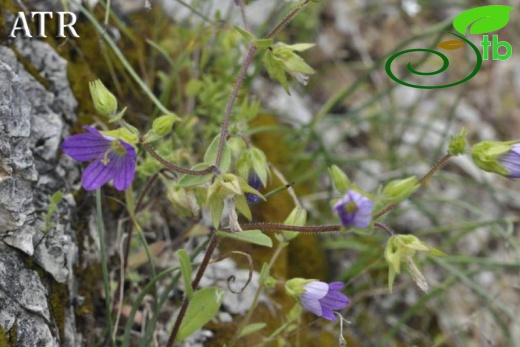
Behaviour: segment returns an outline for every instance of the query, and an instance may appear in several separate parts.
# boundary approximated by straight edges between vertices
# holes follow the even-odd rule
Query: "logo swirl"
[[[419,48],[410,49],[401,51],[391,56],[387,61],[385,65],[385,69],[389,77],[396,82],[409,87],[425,89],[435,89],[446,88],[461,84],[467,81],[476,75],[480,69],[482,64],[482,56],[477,47],[463,36],[450,32],[446,32],[461,39],[472,48],[477,58],[476,65],[470,74],[462,80],[448,84],[436,86],[426,86],[409,83],[399,79],[391,70],[391,64],[396,58],[404,54],[412,52],[425,52],[434,54],[441,58],[443,62],[442,66],[437,70],[429,72],[420,72],[413,68],[409,61],[407,65],[407,70],[412,74],[424,76],[435,75],[444,72],[449,66],[449,61],[446,55],[440,52],[431,49]]]

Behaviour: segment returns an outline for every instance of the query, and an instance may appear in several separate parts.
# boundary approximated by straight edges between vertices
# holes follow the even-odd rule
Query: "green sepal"
[[[125,113],[127,109],[127,107],[124,107],[121,111],[109,119],[110,124],[111,123],[121,120]]]
[[[108,118],[112,118],[117,111],[117,100],[115,96],[105,87],[101,80],[98,79],[94,81],[89,83],[89,88],[95,109],[101,115]]]
[[[506,176],[510,175],[510,171],[497,160],[502,156],[511,150],[513,145],[520,142],[520,140],[515,140],[513,141],[502,142],[488,141],[484,141],[474,145],[471,150],[471,155],[474,162],[478,167],[485,171],[500,174]]]
[[[223,212],[224,204],[224,200],[218,198],[214,198],[209,200],[209,205],[211,212],[211,218],[213,227],[216,229],[219,227]]]
[[[243,195],[236,195],[234,201],[235,199],[235,206],[238,211],[246,218],[249,220],[253,219],[252,218],[251,210],[250,209],[246,199]]]
[[[337,191],[343,195],[344,195],[351,186],[351,183],[347,176],[338,166],[334,165],[332,165],[328,170],[334,186]]]
[[[384,198],[387,202],[391,203],[395,203],[400,202],[406,199],[420,187],[418,178],[414,176],[404,179],[394,180],[390,182],[384,187],[383,192]]]
[[[263,60],[264,63],[269,76],[271,78],[278,81],[282,86],[289,96],[290,92],[287,78],[284,71],[284,66],[283,62],[279,61],[280,60],[274,58],[272,49],[268,49],[264,55]]]
[[[293,296],[296,300],[300,301],[300,295],[304,293],[305,291],[304,287],[308,284],[317,280],[313,279],[293,278],[292,278],[285,283],[285,289],[288,295]]]
[[[122,127],[114,130],[103,131],[99,131],[103,134],[114,138],[120,139],[131,145],[135,147],[135,146],[139,141],[139,135],[134,133],[133,131],[126,127]]]
[[[458,155],[465,154],[467,150],[467,142],[466,137],[468,132],[466,128],[462,128],[459,134],[451,139],[448,149],[448,153],[452,156],[456,156]]]

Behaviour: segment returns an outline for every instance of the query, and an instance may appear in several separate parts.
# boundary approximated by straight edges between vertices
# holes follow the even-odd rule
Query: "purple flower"
[[[350,304],[350,301],[341,291],[345,285],[341,282],[333,282],[329,284],[321,281],[313,281],[304,286],[304,292],[300,296],[301,303],[304,309],[311,312],[316,315],[331,321],[335,321],[336,318],[333,312],[340,310],[346,307]]]
[[[498,160],[509,172],[508,177],[513,178],[520,178],[520,144],[514,144],[508,152],[498,158]]]
[[[248,179],[248,185],[257,190],[262,186],[262,183],[260,179],[256,173],[250,173]],[[249,206],[255,204],[260,201],[260,197],[254,194],[250,193],[245,193],[246,200]]]
[[[370,225],[372,216],[373,202],[368,198],[360,194],[353,190],[348,190],[343,198],[334,205],[333,209],[338,215],[342,224],[346,227],[366,228]]]
[[[127,189],[133,181],[135,174],[135,163],[136,155],[134,147],[120,139],[104,135],[94,128],[89,126],[83,127],[89,132],[71,136],[65,139],[61,149],[69,156],[75,160],[82,162],[87,161],[91,162],[87,167],[83,173],[82,182],[83,187],[87,190],[96,190],[109,181],[113,179],[114,187],[118,190],[122,191]]]

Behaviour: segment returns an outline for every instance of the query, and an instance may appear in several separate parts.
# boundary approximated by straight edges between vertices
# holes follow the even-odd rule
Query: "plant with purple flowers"
[[[183,93],[179,93],[178,103],[170,103],[191,113],[183,119],[160,104],[150,115],[149,131],[143,134],[122,119],[126,108],[119,112],[117,98],[99,81],[91,82],[89,86],[95,109],[111,130],[101,131],[91,126],[84,126],[86,132],[65,138],[62,148],[64,153],[75,160],[89,163],[82,175],[82,187],[87,190],[96,190],[99,240],[104,243],[101,197],[101,187],[111,181],[116,190],[125,191],[128,225],[127,242],[121,268],[123,275],[128,268],[133,228],[138,230],[149,260],[152,277],[131,309],[134,315],[149,290],[174,270],[181,275],[171,279],[172,287],[178,287],[177,277],[183,278],[184,297],[176,315],[168,342],[160,344],[170,347],[186,338],[217,315],[225,291],[216,285],[198,289],[212,259],[222,259],[229,256],[215,256],[220,242],[229,239],[264,247],[272,247],[271,258],[262,265],[260,276],[254,276],[253,256],[243,251],[232,251],[228,254],[245,256],[249,262],[249,278],[244,289],[253,278],[257,283],[250,307],[227,346],[239,345],[243,336],[267,327],[249,322],[262,297],[285,281],[285,291],[297,300],[294,311],[283,316],[282,321],[288,322],[262,341],[265,345],[273,338],[286,338],[294,332],[294,323],[304,309],[327,321],[344,320],[338,312],[350,306],[350,300],[343,292],[344,282],[327,282],[314,279],[289,278],[289,272],[282,274],[272,270],[281,255],[288,255],[289,247],[300,234],[322,235],[333,232],[363,242],[363,247],[370,248],[372,260],[388,266],[388,287],[391,294],[396,275],[405,269],[421,290],[427,291],[428,283],[421,271],[417,255],[441,256],[445,254],[422,241],[411,229],[395,232],[383,222],[383,218],[427,183],[452,156],[467,154],[466,130],[462,130],[450,143],[447,153],[421,179],[406,171],[392,171],[388,182],[376,181],[377,189],[365,191],[349,180],[343,169],[335,165],[328,167],[330,180],[320,175],[333,159],[326,157],[327,166],[321,165],[321,171],[311,172],[310,165],[302,165],[293,173],[277,160],[269,160],[252,136],[258,129],[250,129],[250,121],[258,115],[260,103],[250,102],[250,95],[240,89],[254,59],[255,52],[264,50],[264,64],[269,76],[278,81],[286,92],[290,92],[287,73],[305,85],[315,70],[299,55],[314,44],[285,44],[273,41],[276,34],[313,0],[301,0],[265,38],[256,38],[247,27],[235,30],[250,42],[250,46],[236,81],[217,82],[201,71],[180,84],[190,98],[185,102]],[[138,213],[143,210],[143,200],[149,206],[154,206],[155,201],[147,198],[158,181],[173,207],[168,213],[174,216],[175,226],[168,224],[165,230],[172,231],[177,226],[191,226],[184,232],[170,232],[166,239],[177,233],[179,238],[172,244],[193,246],[191,254],[182,248],[175,253],[180,265],[156,274],[144,231],[157,225],[146,224]],[[485,141],[472,146],[471,155],[478,168],[512,178],[520,178],[520,141],[497,142]],[[111,306],[110,299],[124,293],[125,276],[121,276],[118,291],[111,293],[107,263],[102,259],[109,338],[114,347],[119,326],[111,326],[115,304]],[[252,214],[251,205],[281,192],[288,193],[283,204],[276,201],[270,208],[281,214],[264,219],[284,220],[283,223],[265,222]],[[299,197],[291,182],[306,183],[313,177],[322,192]],[[157,303],[156,311],[138,345],[150,345],[160,309]],[[132,325],[135,321],[131,315],[128,320],[121,346],[130,347]],[[355,283],[357,274],[368,269],[365,263],[341,278]],[[205,66],[217,58],[204,51],[198,65]],[[335,218],[340,222],[330,225],[307,225],[308,221],[321,221]],[[171,293],[156,290],[156,303],[165,302]],[[221,95],[232,84],[229,101],[224,105]],[[51,218],[57,207],[57,201],[47,217],[46,229],[51,228]],[[384,231],[384,239],[365,235],[376,230]],[[229,47],[237,34],[233,31],[224,40]],[[206,242],[184,242],[186,238],[204,237]],[[197,267],[192,262],[200,250],[204,253]],[[238,294],[231,287],[234,275],[228,278],[229,293]],[[309,127],[308,137],[314,141],[316,129]],[[230,59],[228,69],[234,71],[237,59]],[[375,266],[378,280],[387,273]],[[243,98],[240,111],[236,111],[235,100]],[[313,147],[308,142],[302,148],[326,148],[323,144]],[[139,183],[146,182],[143,186],[132,185],[137,174]],[[163,87],[167,96],[172,88],[172,84]],[[171,53],[156,43],[161,53]],[[207,70],[219,70],[225,76],[224,69],[211,67]],[[171,56],[188,57],[183,52]],[[137,159],[137,146],[143,150]],[[216,118],[222,126],[213,126]],[[269,131],[273,128],[267,125],[262,131]],[[179,76],[184,76],[185,71],[178,70]],[[294,158],[309,158],[306,154]]]
[[[340,282],[325,283],[320,281],[298,278],[294,278],[287,281],[285,287],[288,294],[296,298],[301,304],[304,309],[322,318],[332,321],[336,320],[334,313],[335,311],[339,311],[347,307],[350,303],[349,298],[340,291],[344,288],[344,283]]]
[[[82,162],[88,161],[90,163],[82,174],[82,185],[85,190],[94,190],[98,189],[103,185],[112,180],[116,189],[122,191],[128,189],[134,179],[136,167],[135,165],[136,155],[135,147],[121,139],[105,135],[93,127],[85,126],[84,129],[88,131],[87,133],[79,134],[68,137],[64,142],[62,148],[65,153],[73,159]]]
[[[334,206],[333,209],[338,215],[343,226],[349,228],[353,227],[362,229],[367,228],[371,225],[372,219],[373,202],[365,196],[353,190],[349,190]]]
[[[520,178],[520,140],[503,142],[486,141],[475,144],[472,148],[471,153],[473,160],[477,166],[486,171],[499,174],[511,178]]]

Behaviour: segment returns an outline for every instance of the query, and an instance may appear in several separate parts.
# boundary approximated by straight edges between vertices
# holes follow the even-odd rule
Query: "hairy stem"
[[[218,150],[214,166],[219,167],[221,160],[224,144],[226,139],[229,122],[234,104],[248,68],[251,63],[257,48],[251,44],[248,53],[236,80],[233,90],[227,105],[221,128]],[[267,34],[265,38],[272,38],[280,32],[289,22],[293,20],[298,13],[310,2],[310,0],[306,0],[294,8],[272,31]],[[244,11],[242,15],[246,15]]]
[[[447,154],[439,160],[430,170],[428,173],[419,180],[418,184],[424,186],[433,175],[446,164],[448,160],[452,157],[450,154]],[[374,215],[373,219],[375,220],[386,214],[396,208],[399,204],[399,202],[395,203],[393,203],[386,206],[377,213]]]
[[[208,247],[206,251],[203,259],[192,282],[192,288],[197,288],[198,285],[206,269],[217,246],[219,241],[217,237],[213,231],[211,235],[211,240]],[[167,343],[166,347],[172,347],[174,343],[183,319],[186,313],[187,308],[189,304],[189,300],[185,295],[183,302],[171,333]]]
[[[160,163],[169,170],[185,174],[200,176],[209,174],[214,173],[220,173],[216,166],[212,166],[206,169],[202,170],[193,170],[184,168],[176,165],[166,160],[161,156],[152,148],[150,144],[146,143],[141,143],[144,149],[149,153]]]

